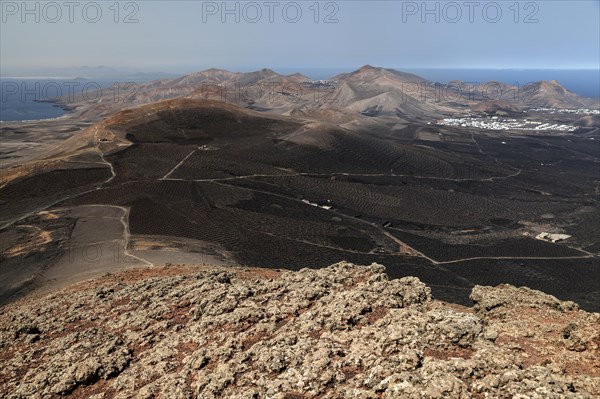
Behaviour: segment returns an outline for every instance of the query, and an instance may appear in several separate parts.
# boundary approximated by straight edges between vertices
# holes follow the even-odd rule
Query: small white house
[[[535,237],[538,239],[548,241],[554,243],[565,240],[571,237],[570,235],[562,234],[553,234],[545,232],[542,232]]]

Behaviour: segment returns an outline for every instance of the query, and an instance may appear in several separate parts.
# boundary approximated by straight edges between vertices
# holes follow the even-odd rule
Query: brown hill
[[[393,69],[378,67],[374,67],[370,65],[366,65],[352,72],[340,74],[333,77],[329,80],[338,81],[343,81],[366,82],[373,83],[374,81],[378,81],[382,83],[386,81],[391,83],[395,82],[404,83],[425,83],[430,82],[425,79],[414,74],[398,71]]]
[[[566,89],[556,80],[550,81],[540,81],[526,86],[522,88],[522,96],[523,103],[535,107],[571,108],[582,108],[594,106],[594,101],[589,99],[583,98]]]
[[[493,100],[489,101],[483,101],[471,106],[472,111],[481,112],[494,114],[515,114],[522,113],[521,109],[505,100]]]

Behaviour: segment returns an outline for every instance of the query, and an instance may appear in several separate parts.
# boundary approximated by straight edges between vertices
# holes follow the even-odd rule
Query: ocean
[[[35,101],[42,99],[41,89],[48,84],[60,82],[56,80],[48,79],[33,80],[1,79],[0,82],[1,87],[0,110],[0,121],[35,120],[56,118],[64,115],[66,111],[49,103],[42,103]],[[41,86],[36,90],[36,84]]]
[[[57,118],[65,115],[67,111],[51,103],[38,101],[56,98],[60,94],[67,95],[76,91],[86,89],[92,97],[109,87],[119,80],[96,80],[53,78],[0,78],[1,89],[0,108],[0,121],[35,120]],[[585,97],[600,98],[600,71],[591,69],[581,70],[546,69],[416,69],[396,67],[395,69],[416,74],[429,80],[441,83],[447,83],[453,80],[459,80],[469,83],[481,83],[491,81],[497,81],[509,84],[517,84],[521,86],[541,80],[556,80],[563,86],[577,94]],[[355,68],[299,68],[295,69],[287,68],[278,68],[277,72],[285,74],[300,72],[314,79],[328,79],[340,73],[351,71]]]
[[[105,98],[112,95],[112,90],[108,88],[118,82],[131,82],[131,80],[120,81],[116,79],[89,80],[85,79],[72,79],[44,77],[40,78],[0,78],[0,121],[6,122],[11,121],[37,120],[58,118],[65,115],[68,111],[53,103],[49,102],[63,96],[70,96],[84,92],[91,101],[97,98]]]

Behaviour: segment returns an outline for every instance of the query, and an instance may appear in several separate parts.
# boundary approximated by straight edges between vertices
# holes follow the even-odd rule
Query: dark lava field
[[[215,244],[231,255],[237,265],[292,269],[323,267],[342,260],[360,264],[381,263],[392,277],[415,276],[430,286],[436,299],[470,305],[468,296],[473,286],[507,283],[542,290],[564,300],[574,300],[587,310],[600,311],[600,273],[597,262],[600,251],[599,166],[600,137],[585,135],[523,135],[414,123],[403,129],[350,131],[335,125],[319,124],[299,133],[300,123],[290,119],[240,114],[227,110],[179,108],[159,111],[155,118],[112,125],[109,129],[124,135],[133,145],[104,156],[115,172],[102,165],[75,170],[61,169],[14,181],[0,190],[3,221],[23,214],[22,224],[51,223],[34,219],[31,212],[48,207],[63,208],[84,205],[115,205],[129,208],[129,231],[132,237],[149,236],[183,238]],[[535,239],[536,232],[560,230],[573,237],[555,244]],[[421,140],[423,132],[437,139]]]

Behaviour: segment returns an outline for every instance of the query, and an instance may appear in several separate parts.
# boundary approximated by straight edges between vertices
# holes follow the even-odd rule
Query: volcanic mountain
[[[524,104],[535,107],[573,108],[580,108],[589,107],[593,102],[581,97],[566,89],[556,80],[550,81],[540,81],[523,87],[524,97]]]
[[[498,82],[472,84],[456,81],[446,84],[432,82],[413,74],[366,65],[352,72],[340,74],[324,81],[315,81],[301,74],[281,75],[269,68],[247,73],[233,72],[217,69],[211,69],[174,79],[166,79],[140,84],[119,84],[104,90],[105,96],[98,101],[90,102],[77,95],[75,100],[64,98],[58,102],[77,110],[73,116],[91,118],[108,115],[116,111],[162,100],[187,96],[196,99],[223,101],[271,114],[286,115],[296,115],[334,123],[357,123],[363,126],[402,123],[408,120],[434,120],[443,116],[453,115],[481,102],[502,101],[509,103],[503,109],[523,110],[528,107],[552,107],[567,108],[592,107],[597,105],[594,101],[580,97],[564,88],[556,81],[534,83],[523,87],[513,86]]]

